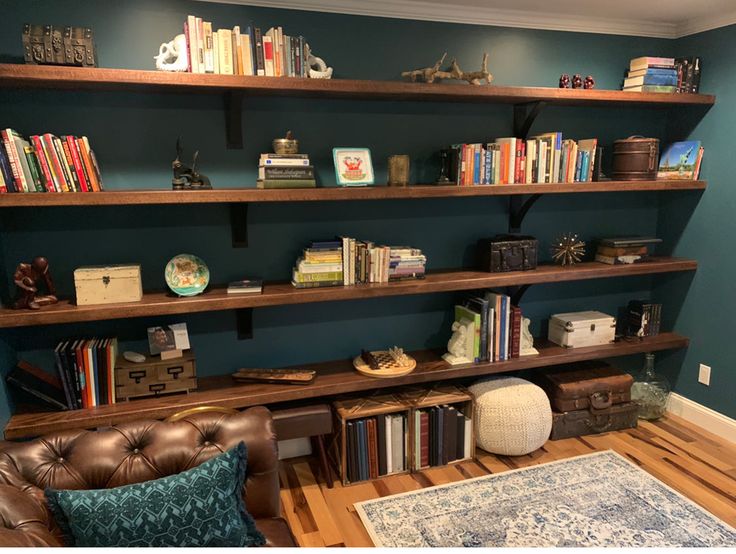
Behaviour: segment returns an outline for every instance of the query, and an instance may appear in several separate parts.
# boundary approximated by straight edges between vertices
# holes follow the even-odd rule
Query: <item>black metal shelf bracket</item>
[[[539,198],[543,195],[538,193],[527,196],[521,195],[512,195],[509,199],[509,219],[508,232],[512,234],[520,233],[524,218],[529,210]]]
[[[527,284],[519,286],[509,287],[508,292],[511,297],[511,304],[514,306],[518,306],[523,296],[532,285],[530,284]]]
[[[253,308],[243,308],[235,310],[237,337],[238,340],[247,340],[253,338]]]
[[[514,105],[514,119],[513,123],[514,135],[516,138],[527,139],[533,123],[546,105],[546,101],[536,101],[527,103],[519,104]]]
[[[230,203],[230,221],[232,236],[232,248],[248,248],[248,203]]]
[[[225,103],[226,145],[228,149],[243,149],[243,139],[242,116],[244,93],[241,91],[230,91],[225,93]]]

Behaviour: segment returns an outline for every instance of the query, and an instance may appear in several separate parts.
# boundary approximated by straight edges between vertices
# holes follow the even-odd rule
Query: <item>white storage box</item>
[[[142,297],[141,266],[136,264],[127,265],[95,266],[77,268],[74,272],[77,304],[81,306],[85,305],[106,304],[141,301]]]
[[[579,347],[603,345],[613,342],[615,338],[616,318],[598,311],[584,311],[558,314],[551,315],[549,324],[548,339],[554,343],[566,347]]]

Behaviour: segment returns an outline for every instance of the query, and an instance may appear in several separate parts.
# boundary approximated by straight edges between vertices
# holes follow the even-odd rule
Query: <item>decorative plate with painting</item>
[[[333,148],[333,155],[337,184],[341,186],[362,186],[374,184],[374,176],[370,151],[368,148]]]
[[[208,268],[204,261],[198,257],[190,254],[179,254],[171,259],[168,263],[165,269],[165,279],[167,284],[171,291],[180,296],[193,296],[203,293],[209,283],[210,273]]]

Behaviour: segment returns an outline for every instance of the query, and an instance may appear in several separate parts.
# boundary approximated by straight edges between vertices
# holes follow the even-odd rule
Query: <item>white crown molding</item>
[[[712,433],[733,443],[736,443],[736,420],[722,414],[693,401],[676,393],[672,393],[669,398],[667,406],[668,411]]]
[[[683,22],[677,25],[676,36],[675,38],[679,38],[711,30],[736,24],[736,9],[726,13],[719,13],[714,15],[691,19]]]
[[[453,5],[449,2],[442,4],[417,0],[288,0],[199,0],[209,2],[248,5],[263,7],[404,19],[519,28],[663,38],[677,38],[678,34],[678,26],[674,23],[621,18],[607,18],[516,10]]]

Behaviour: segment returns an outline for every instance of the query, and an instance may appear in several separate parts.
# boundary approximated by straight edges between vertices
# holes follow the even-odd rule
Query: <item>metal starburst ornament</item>
[[[571,266],[578,262],[580,262],[585,254],[585,242],[579,240],[577,234],[569,233],[565,233],[554,240],[551,248],[553,260],[557,263],[563,266]]]

